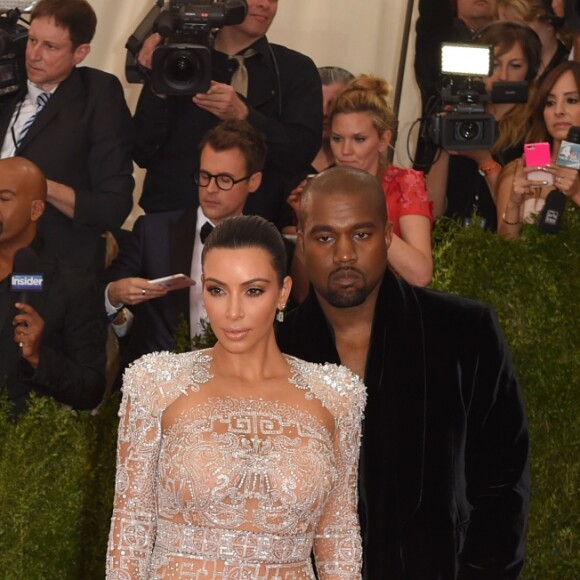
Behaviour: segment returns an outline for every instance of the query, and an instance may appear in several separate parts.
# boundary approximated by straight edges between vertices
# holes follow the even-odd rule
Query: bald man
[[[363,378],[369,392],[363,427],[359,480],[359,510],[363,541],[363,578],[367,580],[516,580],[523,566],[529,494],[529,447],[526,417],[521,392],[494,314],[489,307],[468,299],[410,286],[387,269],[391,229],[387,221],[384,194],[375,176],[356,168],[336,167],[315,176],[302,196],[298,244],[302,246],[305,266],[311,282],[310,296],[277,327],[280,350],[312,362],[342,363]]]
[[[37,233],[38,221],[46,207],[47,183],[43,174],[35,164],[24,158],[14,157],[0,160],[0,354],[0,388],[6,389],[16,415],[24,411],[29,392],[53,397],[59,402],[81,409],[93,408],[101,401],[105,384],[105,353],[106,319],[99,290],[84,274],[70,268],[48,254],[43,241]],[[16,266],[19,274],[34,275],[37,291],[25,291],[17,284],[31,284],[31,277],[14,276]]]

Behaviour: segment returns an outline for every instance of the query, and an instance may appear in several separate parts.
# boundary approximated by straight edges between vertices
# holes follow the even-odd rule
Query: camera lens
[[[457,135],[462,139],[467,141],[471,141],[475,140],[479,138],[481,134],[482,127],[480,122],[472,121],[463,121],[457,125]]]
[[[194,82],[199,73],[199,61],[195,52],[188,50],[176,50],[169,54],[165,60],[163,69],[164,73],[163,75],[169,85],[176,86],[190,85]]]

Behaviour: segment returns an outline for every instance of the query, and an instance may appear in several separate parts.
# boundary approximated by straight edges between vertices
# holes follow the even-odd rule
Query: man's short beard
[[[362,287],[346,293],[338,291],[327,290],[325,298],[331,306],[338,308],[347,308],[359,306],[365,302],[370,293],[370,292],[366,285]]]

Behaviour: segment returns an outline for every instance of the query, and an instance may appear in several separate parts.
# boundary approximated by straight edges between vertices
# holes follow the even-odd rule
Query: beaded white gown
[[[361,424],[366,392],[359,378],[342,366],[312,364],[287,356],[290,371],[287,397],[280,401],[262,398],[212,397],[211,357],[207,350],[183,354],[157,353],[141,358],[126,371],[120,412],[116,488],[107,559],[108,580],[151,579],[314,580],[310,553],[314,554],[319,580],[360,579],[362,550],[357,512],[357,474]]]

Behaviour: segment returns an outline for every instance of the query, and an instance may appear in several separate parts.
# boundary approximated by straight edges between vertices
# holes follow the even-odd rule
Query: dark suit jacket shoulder
[[[72,220],[48,204],[39,224],[39,229],[50,248],[57,256],[78,267],[85,267],[98,261],[101,270],[104,264],[102,232],[120,227],[132,208],[133,170],[131,155],[133,143],[133,130],[130,112],[126,104],[121,84],[115,76],[92,68],[80,67],[74,69],[67,79],[60,84],[46,105],[38,115],[16,152],[37,164],[49,180],[64,184],[75,190],[75,214]],[[21,92],[5,104],[0,111],[0,134],[3,139],[7,132],[15,109],[25,93]]]
[[[105,283],[129,277],[142,277],[148,279],[153,279],[179,273],[190,275],[197,217],[195,208],[155,213],[139,217],[134,226],[132,238],[105,272]],[[189,325],[189,290],[183,289],[170,292],[165,296],[144,302],[134,308],[135,319],[128,341],[124,365],[147,353],[175,349],[175,332],[181,320]]]

